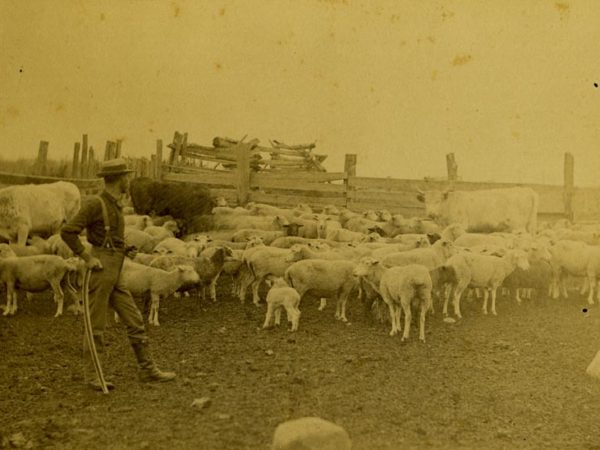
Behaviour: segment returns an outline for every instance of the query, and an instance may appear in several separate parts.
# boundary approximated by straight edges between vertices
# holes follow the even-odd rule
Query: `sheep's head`
[[[332,205],[328,205],[324,207],[323,212],[324,214],[333,215],[339,215],[340,213],[340,211],[336,206]]]
[[[378,220],[378,216],[376,212],[373,210],[368,210],[364,212],[363,213],[363,217],[367,219],[372,221],[376,221]]]
[[[255,236],[253,236],[247,241],[246,245],[246,249],[258,246],[263,246],[265,245],[264,242],[261,237]]]
[[[148,227],[153,226],[153,221],[151,217],[147,215],[143,215],[141,219],[141,224],[143,228],[147,228]]]
[[[530,266],[527,253],[522,250],[511,250],[506,256],[510,258],[511,262],[519,268],[525,271],[529,270]]]
[[[271,288],[276,288],[289,287],[289,286],[283,278],[279,277],[274,277],[271,281]]]
[[[533,242],[529,249],[529,256],[530,260],[542,260],[549,261],[552,259],[552,255],[551,255],[547,245],[543,244],[544,243]]]
[[[198,274],[193,267],[186,265],[176,265],[176,269],[180,277],[182,282],[191,284],[199,282],[200,278]]]
[[[440,239],[431,246],[441,249],[444,259],[448,259],[450,257],[456,252],[456,248],[452,242],[446,239]]]
[[[174,220],[169,220],[164,223],[162,227],[169,231],[170,231],[175,234],[179,232],[180,230],[178,225],[176,221]]]
[[[383,222],[387,222],[392,219],[392,216],[390,212],[386,210],[377,210],[376,213],[378,217],[378,220]]]
[[[304,257],[306,246],[302,244],[295,244],[290,248],[290,252],[285,258],[285,262],[289,262],[290,263],[302,260]]]
[[[418,237],[415,243],[415,247],[418,248],[422,248],[429,247],[432,245],[431,244],[429,236],[428,234],[427,237],[422,236]],[[438,238],[434,243],[438,240],[440,239]]]
[[[371,257],[363,257],[358,263],[353,270],[353,275],[356,277],[366,277],[380,264],[378,259]]]
[[[216,206],[223,207],[229,206],[227,200],[222,196],[220,196],[216,198]]]

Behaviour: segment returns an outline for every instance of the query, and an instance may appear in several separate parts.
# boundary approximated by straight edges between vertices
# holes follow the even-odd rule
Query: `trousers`
[[[91,252],[93,256],[99,259],[103,268],[91,272],[89,284],[89,296],[90,316],[95,343],[98,353],[102,353],[105,344],[104,336],[108,315],[109,306],[113,308],[125,326],[128,338],[131,344],[146,343],[148,339],[142,315],[134,301],[129,291],[120,284],[120,276],[124,259],[124,250],[98,247],[93,247]],[[87,342],[84,336],[83,354],[89,353]]]

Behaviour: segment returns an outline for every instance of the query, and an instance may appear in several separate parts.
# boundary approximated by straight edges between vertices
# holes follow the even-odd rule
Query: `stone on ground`
[[[317,417],[306,417],[298,419],[292,420],[279,424],[275,431],[273,439],[272,450],[350,450],[352,445],[348,433],[341,427],[333,423]]]

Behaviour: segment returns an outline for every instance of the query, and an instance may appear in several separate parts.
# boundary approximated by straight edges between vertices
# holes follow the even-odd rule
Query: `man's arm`
[[[79,237],[84,228],[91,224],[98,215],[100,207],[99,202],[91,199],[87,199],[82,206],[79,212],[68,222],[62,226],[60,233],[62,239],[73,252],[82,258],[87,262],[89,262],[91,255],[86,250]]]

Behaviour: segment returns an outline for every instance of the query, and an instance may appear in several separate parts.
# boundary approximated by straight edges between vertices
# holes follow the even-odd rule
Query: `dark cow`
[[[202,186],[190,183],[168,182],[157,181],[147,178],[136,178],[131,181],[130,189],[132,202],[136,213],[149,215],[170,216],[178,221],[182,235],[198,230],[192,229],[200,216],[210,216],[212,209],[217,203],[208,189]]]

